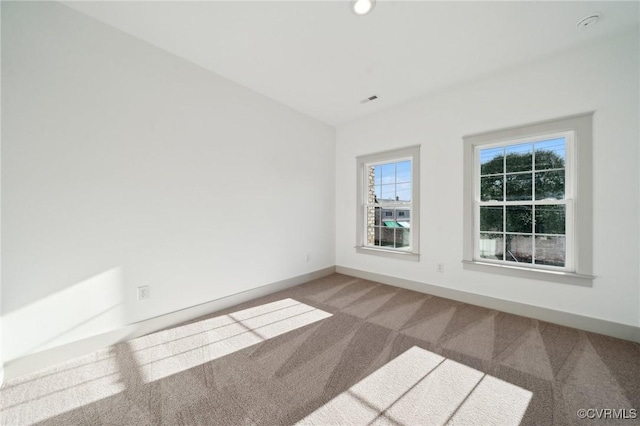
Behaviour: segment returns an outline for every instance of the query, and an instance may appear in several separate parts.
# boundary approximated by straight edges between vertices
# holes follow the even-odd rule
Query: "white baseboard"
[[[342,274],[378,282],[415,291],[501,311],[587,331],[610,336],[640,343],[640,327],[551,309],[472,293],[400,278],[370,272],[336,265],[336,272]]]
[[[4,379],[7,380],[27,374],[109,346],[163,329],[224,309],[298,285],[316,279],[329,275],[336,271],[333,266],[276,282],[176,311],[125,326],[112,331],[24,356],[4,363]]]
[[[0,368],[0,385],[3,378],[9,380],[100,349],[163,329],[248,301],[316,279],[329,275],[335,272],[411,290],[531,318],[640,343],[640,327],[550,309],[518,302],[514,302],[424,283],[365,271],[341,266],[335,266],[322,269],[266,285],[194,306],[142,321],[105,333],[21,357],[4,363],[4,368]]]

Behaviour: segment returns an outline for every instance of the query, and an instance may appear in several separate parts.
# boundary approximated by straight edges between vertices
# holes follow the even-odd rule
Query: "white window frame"
[[[591,173],[592,164],[592,120],[593,112],[535,123],[506,129],[471,135],[463,137],[464,145],[464,241],[463,262],[465,269],[477,270],[527,278],[539,279],[588,286],[592,285],[592,181]],[[564,204],[566,208],[565,230],[566,246],[565,267],[558,267],[545,265],[525,264],[481,258],[479,251],[480,221],[479,217],[480,205],[511,205],[525,204],[543,205],[548,204]],[[506,201],[495,203],[480,201],[480,164],[479,153],[481,149],[542,141],[558,137],[565,137],[565,200],[549,202],[544,200],[527,202],[513,201]]]
[[[480,206],[539,205],[565,205],[565,244],[566,250],[564,267],[532,264],[526,266],[533,268],[572,272],[574,268],[574,225],[572,204],[574,196],[575,169],[573,156],[574,152],[574,131],[567,131],[557,133],[487,144],[474,146],[474,231],[474,259],[484,262],[494,263],[500,265],[519,266],[513,262],[481,258],[479,245],[480,235]],[[522,144],[530,144],[556,138],[565,138],[565,194],[562,200],[552,201],[546,200],[508,201],[497,202],[489,201],[481,201],[480,192],[480,151],[483,149],[499,147],[509,147]],[[535,239],[532,233],[532,250],[535,254]],[[535,193],[535,178],[532,182],[532,192]],[[536,171],[531,169],[528,173],[533,173]],[[505,169],[502,174],[508,174]]]
[[[419,257],[420,213],[420,145],[360,156],[357,157],[357,216],[356,249],[357,253],[368,254],[418,261]],[[410,160],[412,172],[411,176],[412,200],[409,215],[411,226],[410,230],[411,242],[409,248],[395,248],[371,246],[366,244],[367,226],[366,213],[368,189],[367,179],[369,166],[400,162]],[[391,204],[385,204],[379,206],[393,208],[398,206]]]

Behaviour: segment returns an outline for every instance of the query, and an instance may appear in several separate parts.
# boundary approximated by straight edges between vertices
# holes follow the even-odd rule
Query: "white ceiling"
[[[63,2],[68,6],[106,23],[331,125],[338,125],[423,95],[515,65],[525,64],[547,55],[636,27],[639,23],[639,3],[602,1],[538,2],[448,2],[404,1],[380,1],[370,15],[358,16],[351,12],[349,1],[299,1],[277,2],[266,1],[132,2]],[[600,12],[604,15],[598,24],[582,30],[576,29],[576,21],[594,12]],[[359,101],[373,94],[379,95],[378,100],[363,105]]]

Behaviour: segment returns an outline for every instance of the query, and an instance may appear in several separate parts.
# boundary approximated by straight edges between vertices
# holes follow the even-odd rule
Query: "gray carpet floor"
[[[535,425],[589,424],[640,424],[639,419],[579,419],[578,409],[625,409],[607,417],[633,417],[633,409],[640,410],[640,344],[629,342],[342,275],[335,274],[162,331],[138,338],[5,383],[0,391],[2,425],[117,425],[374,424],[512,424]]]

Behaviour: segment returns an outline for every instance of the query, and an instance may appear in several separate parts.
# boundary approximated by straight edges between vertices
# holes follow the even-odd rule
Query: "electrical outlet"
[[[444,273],[444,263],[438,263],[437,266],[437,272],[442,273]]]
[[[151,298],[150,297],[150,291],[149,286],[142,286],[137,288],[137,296],[138,300],[142,300]]]

